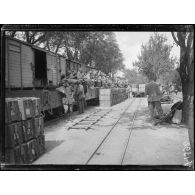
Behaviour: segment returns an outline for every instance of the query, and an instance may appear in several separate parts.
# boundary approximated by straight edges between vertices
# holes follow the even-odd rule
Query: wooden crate
[[[6,98],[5,101],[5,120],[6,124],[8,124],[16,121],[20,121],[21,119],[21,115],[19,110],[18,101],[17,103],[16,99],[12,98]]]
[[[99,100],[111,100],[112,98],[113,97],[109,94],[102,94],[99,96]]]
[[[101,101],[100,102],[100,107],[111,107],[112,106],[112,102],[108,100],[103,100]]]
[[[29,164],[30,163],[31,163],[36,159],[38,158],[37,145],[36,140],[34,139],[27,142],[28,157]]]
[[[5,148],[14,148],[14,147],[23,143],[22,131],[22,127],[21,122],[17,122],[17,123],[10,124],[5,126]]]
[[[15,164],[15,160],[14,149],[5,149],[5,163],[8,164]]]
[[[102,88],[99,90],[100,96],[103,95],[107,94],[108,95],[112,93],[112,89],[104,89]]]
[[[41,114],[42,107],[41,106],[41,102],[40,98],[33,97],[29,98],[31,99],[33,106],[33,116],[40,116]]]
[[[20,146],[21,148],[21,160],[22,164],[29,164],[30,160],[29,162],[28,151],[28,147],[26,143],[25,143]]]
[[[18,146],[14,148],[14,158],[15,164],[21,164],[22,163],[21,154],[21,148],[22,147]]]
[[[30,119],[28,120],[22,121],[22,134],[24,142],[30,141],[29,140],[34,138],[34,133],[35,135],[34,130],[34,119]]]
[[[34,120],[34,135],[35,137],[39,137],[39,136],[44,134],[44,124],[43,117],[35,117]]]
[[[24,120],[34,117],[35,112],[34,110],[33,103],[31,99],[32,98],[23,97],[21,98],[16,98],[17,103],[18,101],[19,109],[21,114],[22,120]]]
[[[45,137],[46,136],[43,135],[39,136],[36,140],[37,144],[37,148],[38,156],[42,155],[45,151]]]

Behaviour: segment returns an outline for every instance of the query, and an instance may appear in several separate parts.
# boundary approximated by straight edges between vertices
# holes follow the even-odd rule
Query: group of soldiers
[[[73,103],[76,102],[77,102],[78,110],[79,114],[84,113],[84,108],[86,105],[85,97],[86,93],[86,92],[82,83],[82,80],[76,80],[66,79],[64,75],[62,75],[60,85],[59,83],[59,88],[55,89],[57,90],[60,92],[61,92],[62,97],[62,101],[65,113],[67,114],[68,118],[68,120],[72,120],[73,107]]]
[[[86,72],[83,71],[82,68],[78,68],[80,69],[76,72],[73,70],[68,71],[68,73],[67,78],[72,79],[78,79],[82,80],[86,82],[88,86],[89,87],[94,88],[92,87],[109,88],[123,88],[127,87],[129,81],[121,79],[116,77],[114,77],[110,74],[106,74],[100,71],[101,70],[92,69]]]

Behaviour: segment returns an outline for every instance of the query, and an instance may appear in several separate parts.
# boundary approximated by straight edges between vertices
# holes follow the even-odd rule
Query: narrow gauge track
[[[83,129],[87,130],[91,128],[94,125],[100,120],[108,114],[111,110],[111,109],[103,111],[105,110],[99,110],[97,109],[96,111],[90,114],[89,114],[83,118],[73,124],[71,125],[73,126],[68,127],[68,130],[73,129]]]
[[[123,154],[122,157],[121,164],[122,166],[125,158],[126,153],[129,143],[132,131],[134,126],[134,122],[137,114],[138,108],[141,103],[142,99],[140,99],[139,103],[133,115],[132,124],[129,129],[129,135],[127,141],[125,145],[125,149]]]
[[[137,99],[133,99],[132,101],[123,112],[118,119],[111,128],[106,135],[102,140],[100,143],[96,148],[93,153],[92,153],[88,159],[85,164],[88,165],[91,160],[97,152],[99,149],[103,144],[108,137],[111,133],[115,127],[122,118],[126,112],[135,101]],[[126,151],[129,141],[131,133],[131,130],[129,130],[130,132],[128,138],[128,140],[125,147],[125,151],[122,156],[122,160],[121,163],[122,165],[125,155]],[[134,124],[134,120],[136,115],[137,110],[136,108],[136,110],[133,115],[133,121],[132,125]],[[139,105],[141,101],[141,98],[137,107],[138,108]]]

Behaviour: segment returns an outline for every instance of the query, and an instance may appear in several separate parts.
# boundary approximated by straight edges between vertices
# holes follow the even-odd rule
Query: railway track
[[[86,116],[73,124],[69,127],[68,126],[68,130],[75,129],[82,129],[87,130],[89,129],[105,116],[112,110],[110,109],[108,110],[97,110],[93,113]]]
[[[93,152],[88,159],[85,164],[86,164],[86,165],[90,163],[90,162],[96,154],[101,153],[99,152],[98,152],[100,148],[101,147],[102,147],[107,139],[111,133],[112,132],[113,132],[116,126],[121,120],[124,116],[128,109],[132,106],[136,99],[133,99],[132,101],[123,112],[118,119],[111,128],[105,136],[101,141],[94,151]],[[140,99],[135,111],[134,112],[132,116],[132,120],[131,125],[129,129],[129,134],[125,144],[124,151],[122,154],[121,161],[121,165],[122,165],[125,158],[126,151],[128,147],[131,134],[134,123],[135,117],[136,119],[136,114],[141,101],[141,99]]]

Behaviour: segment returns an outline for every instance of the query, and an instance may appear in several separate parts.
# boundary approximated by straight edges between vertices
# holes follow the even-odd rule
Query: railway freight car
[[[48,111],[51,115],[54,110],[62,110],[63,112],[62,106],[61,95],[56,89],[60,81],[62,74],[67,75],[67,71],[71,69],[77,71],[80,67],[84,72],[91,68],[80,63],[67,59],[63,56],[50,52],[38,47],[16,39],[8,37],[6,37],[6,56],[5,79],[6,97],[40,97],[42,106],[42,111]],[[98,98],[98,88],[88,89],[86,96],[86,100],[89,100]]]

